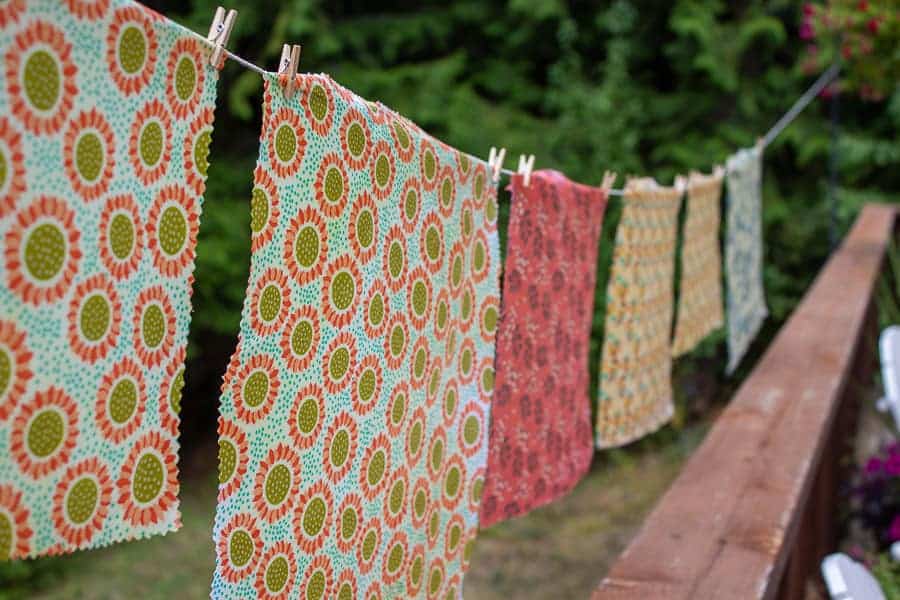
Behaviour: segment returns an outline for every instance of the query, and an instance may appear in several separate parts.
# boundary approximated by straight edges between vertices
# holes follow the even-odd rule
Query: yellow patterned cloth
[[[601,361],[596,431],[597,448],[621,446],[657,429],[671,417],[673,410],[670,376],[672,363],[670,345],[673,305],[673,276],[678,214],[682,192],[679,188],[659,186],[653,179],[632,179],[627,183],[623,198],[623,209],[616,236],[612,267],[607,289],[605,332]]]
[[[695,172],[689,176],[687,192],[687,214],[684,226],[683,242],[681,258],[680,291],[674,339],[672,343],[672,354],[676,357],[691,351],[705,336],[723,325],[722,272],[719,242],[720,216],[720,203],[724,171],[717,168],[713,174],[707,175]]]

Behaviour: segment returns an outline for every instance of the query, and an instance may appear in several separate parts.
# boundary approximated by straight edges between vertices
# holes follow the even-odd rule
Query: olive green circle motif
[[[400,276],[404,263],[403,249],[400,243],[394,240],[391,245],[389,251],[389,258],[388,265],[389,271],[392,277],[397,278]]]
[[[446,391],[444,401],[444,409],[445,415],[450,416],[454,414],[456,408],[457,402],[457,397],[456,392],[452,387]]]
[[[373,296],[369,305],[368,316],[370,323],[374,326],[380,325],[384,317],[384,305],[382,296],[379,293]]]
[[[403,393],[398,393],[393,396],[391,411],[391,422],[396,425],[401,422],[405,413],[406,405],[406,397]]]
[[[400,122],[396,121],[392,124],[400,147],[406,150],[410,145],[411,140],[405,128]]]
[[[375,163],[375,181],[379,188],[383,188],[387,186],[390,176],[390,163],[388,157],[384,154],[379,154]]]
[[[413,283],[412,303],[414,312],[419,316],[423,316],[427,308],[428,292],[426,284],[422,280],[418,280]]]
[[[427,507],[427,496],[426,492],[420,489],[415,493],[414,503],[413,507],[416,515],[419,518],[423,516]]]
[[[462,532],[458,524],[455,523],[450,529],[449,540],[449,547],[451,551],[454,551],[457,547],[460,541]]]
[[[461,357],[460,366],[463,373],[466,374],[470,373],[472,366],[472,353],[470,349],[466,348],[463,352]]]
[[[146,504],[156,499],[160,494],[163,488],[164,476],[164,466],[159,458],[152,453],[147,452],[138,459],[134,472],[132,482],[132,493],[134,497],[139,503]]]
[[[309,105],[314,118],[318,121],[324,121],[327,116],[329,108],[327,92],[321,85],[315,84],[310,92],[309,99]]]
[[[439,258],[440,252],[440,235],[436,227],[430,226],[426,232],[426,252],[430,261],[435,261]]]
[[[62,84],[59,64],[54,56],[44,49],[40,49],[32,52],[25,63],[23,77],[25,95],[30,104],[40,111],[48,111],[52,109],[58,100],[60,95]]]
[[[353,122],[347,129],[347,146],[350,152],[354,157],[358,157],[362,155],[365,149],[366,141],[366,136],[362,126],[357,122]]]
[[[150,348],[156,348],[161,345],[165,332],[165,321],[162,309],[156,304],[151,304],[145,308],[142,318],[142,337],[145,345]]]
[[[243,402],[252,408],[255,408],[263,404],[269,391],[269,379],[265,372],[261,371],[254,371],[247,379],[243,388]]]
[[[440,524],[440,518],[439,513],[436,511],[432,513],[429,524],[429,529],[428,534],[430,537],[434,537],[437,535]]]
[[[198,172],[205,178],[208,172],[209,162],[208,158],[210,149],[212,130],[208,128],[202,131],[197,137],[194,142],[193,153],[194,163]]]
[[[453,498],[458,494],[460,487],[460,471],[455,465],[448,469],[445,479],[444,489],[447,496]]]
[[[429,584],[429,590],[432,595],[436,594],[439,590],[443,580],[443,575],[441,569],[434,567],[431,572]]]
[[[461,316],[463,320],[468,320],[471,313],[473,300],[470,292],[467,289],[462,296],[461,311]]]
[[[400,479],[395,482],[390,491],[388,507],[392,514],[397,514],[403,509],[403,501],[405,494],[405,485],[404,480]]]
[[[316,228],[312,225],[308,225],[300,230],[296,237],[294,251],[297,262],[304,268],[311,268],[318,259],[320,250],[320,243],[319,234]]]
[[[48,281],[55,277],[62,270],[67,254],[67,246],[64,234],[56,224],[45,222],[35,227],[30,233],[26,241],[24,249],[24,264],[30,276],[39,281]]]
[[[280,463],[275,465],[271,468],[266,476],[264,486],[266,499],[269,504],[275,506],[282,504],[286,499],[290,490],[292,477],[290,471],[286,465]]]
[[[66,515],[70,521],[77,525],[81,525],[87,522],[93,515],[97,505],[99,494],[99,490],[96,482],[91,477],[83,477],[75,482],[69,490],[66,499]]]
[[[254,552],[254,548],[252,539],[249,533],[243,529],[239,529],[232,533],[229,543],[229,556],[232,563],[238,567],[242,567],[250,561]]]
[[[354,600],[353,595],[353,591],[350,583],[343,581],[337,595],[337,600]]]
[[[103,143],[95,132],[91,131],[84,134],[79,137],[75,147],[75,163],[76,169],[83,179],[89,182],[93,182],[97,180],[103,168],[105,160]]]
[[[367,469],[366,476],[368,484],[374,487],[382,480],[386,465],[386,458],[384,450],[378,449],[373,455]]]
[[[122,213],[115,213],[111,220],[108,233],[110,248],[113,254],[118,260],[123,261],[131,256],[135,243],[135,227],[130,217]]]
[[[364,560],[369,560],[374,554],[377,540],[375,531],[369,530],[364,537],[362,545],[362,555]]]
[[[402,327],[398,325],[393,328],[390,339],[390,351],[393,356],[400,356],[405,348],[406,336]]]
[[[410,189],[407,193],[404,204],[404,209],[406,218],[411,221],[415,218],[418,205],[418,195],[414,189]]]
[[[334,204],[338,202],[344,194],[345,186],[344,176],[338,168],[332,167],[327,169],[324,179],[324,189],[326,200],[330,203]]]
[[[329,361],[329,373],[332,379],[337,381],[343,378],[346,374],[349,368],[349,363],[350,357],[349,350],[345,347],[339,347],[332,355]]]
[[[13,360],[6,348],[0,347],[0,397],[2,397],[9,388],[12,379]]]
[[[278,315],[282,305],[282,293],[278,286],[274,284],[269,284],[261,291],[258,311],[261,319],[266,322],[272,322]]]
[[[218,457],[219,461],[218,468],[218,482],[221,484],[228,482],[234,474],[237,464],[237,449],[232,441],[227,439],[220,439],[218,443]]]
[[[462,257],[458,255],[454,259],[452,266],[452,282],[454,286],[458,286],[461,282],[462,279],[463,263]]]
[[[351,305],[355,297],[356,285],[352,275],[346,271],[340,271],[333,278],[331,284],[331,299],[334,306],[341,311],[347,310]]]
[[[423,429],[421,421],[416,421],[412,427],[410,434],[409,450],[411,454],[416,454],[421,446]]]
[[[184,367],[179,369],[170,386],[168,398],[170,408],[175,414],[179,414],[180,412],[182,396],[182,392],[184,385]]]
[[[490,306],[485,310],[484,315],[483,322],[485,329],[489,332],[493,332],[497,326],[498,314],[496,308]]]
[[[471,210],[468,209],[463,212],[463,234],[468,237],[472,233],[473,227],[473,218]]]
[[[437,315],[437,324],[439,328],[443,329],[447,322],[448,316],[448,306],[445,301],[442,300],[438,306]]]
[[[134,414],[137,407],[138,397],[138,390],[133,380],[128,378],[123,378],[116,382],[111,391],[108,402],[108,409],[110,417],[117,425],[121,425],[127,422]]]
[[[482,478],[478,478],[473,482],[472,493],[472,498],[475,503],[480,502],[482,496],[484,484],[484,480]]]
[[[423,570],[423,561],[420,556],[416,556],[411,566],[410,573],[410,577],[412,581],[413,585],[418,585],[421,579],[422,574]]]
[[[269,200],[265,191],[261,188],[255,187],[252,192],[251,199],[251,232],[256,233],[261,232],[266,225],[269,217]]]
[[[287,559],[283,556],[279,555],[272,560],[267,567],[265,573],[265,583],[267,590],[271,593],[277,593],[283,589],[287,582],[289,573],[289,568]]]
[[[484,369],[482,373],[482,384],[485,391],[489,392],[493,390],[494,382],[494,372],[492,368],[489,367]]]
[[[346,507],[341,516],[341,537],[345,540],[350,540],[355,535],[358,524],[358,515],[355,508],[351,507]]]
[[[359,215],[356,221],[356,236],[359,243],[362,248],[370,248],[374,241],[374,219],[370,210],[363,210]]]
[[[474,182],[474,191],[476,198],[481,198],[484,188],[484,184],[485,182],[483,174],[479,172],[476,176]]]
[[[119,62],[122,68],[127,74],[132,75],[138,72],[144,65],[146,58],[146,41],[143,34],[137,26],[129,25],[123,29],[118,45],[118,56]]]
[[[479,239],[475,245],[473,255],[473,265],[476,271],[480,271],[483,269],[485,262],[485,249],[483,244]]]
[[[79,326],[82,334],[89,342],[96,342],[104,336],[109,328],[112,314],[112,310],[108,300],[103,294],[93,294],[86,299],[81,308],[79,316]]]
[[[358,393],[359,397],[364,403],[368,403],[373,398],[377,381],[376,379],[376,375],[373,369],[368,368],[361,375],[358,385]]]
[[[315,398],[309,397],[302,402],[297,414],[297,424],[299,429],[302,433],[307,435],[311,433],[315,428],[319,418],[319,405]]]
[[[10,558],[15,541],[14,539],[15,533],[11,520],[7,517],[5,513],[0,512],[0,562],[6,561]]]
[[[292,351],[296,356],[301,357],[306,355],[311,350],[313,338],[313,326],[311,322],[307,320],[302,320],[297,323],[291,334],[291,347]]]
[[[441,188],[441,204],[448,207],[452,199],[452,182],[450,178],[445,178],[442,183]]]
[[[37,457],[42,459],[51,455],[62,445],[65,433],[66,425],[61,414],[54,409],[47,409],[38,413],[31,422],[27,432],[26,440],[29,451]]]
[[[438,471],[440,468],[443,461],[443,451],[444,449],[442,440],[438,439],[434,444],[432,448],[431,459],[432,467],[434,471]]]
[[[2,152],[3,148],[0,148],[0,190],[2,190],[6,183],[8,175],[8,161],[6,155]]]
[[[387,570],[389,573],[393,573],[397,572],[403,563],[404,553],[402,545],[398,543],[393,546],[389,552],[387,559]]]
[[[424,155],[424,172],[426,179],[431,180],[436,176],[436,162],[435,157],[433,153],[430,149],[427,149]]]
[[[471,445],[477,441],[480,431],[480,423],[477,417],[473,415],[469,415],[464,422],[463,437],[466,444]]]
[[[420,378],[424,376],[426,366],[426,353],[425,349],[420,347],[417,351],[414,358],[413,367],[414,376],[417,378]]]
[[[195,90],[197,82],[197,72],[195,63],[188,56],[182,56],[177,64],[175,74],[175,89],[178,99],[183,102],[188,101]]]
[[[275,140],[275,151],[278,158],[281,162],[289,162],[294,158],[297,148],[297,136],[293,129],[290,125],[285,123],[279,126],[276,131]]]
[[[158,229],[159,244],[164,253],[170,256],[175,256],[185,248],[188,234],[188,225],[185,217],[182,211],[178,208],[170,205],[164,209],[160,218]]]
[[[309,501],[305,508],[302,519],[302,524],[303,532],[308,536],[313,537],[319,534],[323,527],[325,520],[327,508],[324,500],[320,497],[316,496]]]
[[[497,203],[495,198],[492,197],[488,199],[485,210],[485,215],[486,219],[490,222],[496,221],[497,217],[497,209],[498,211]]]
[[[347,429],[340,429],[335,435],[332,441],[329,454],[331,463],[335,468],[340,468],[346,463],[349,453],[350,437]]]

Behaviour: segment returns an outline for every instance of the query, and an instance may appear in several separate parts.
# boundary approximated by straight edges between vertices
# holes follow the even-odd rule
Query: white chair
[[[829,593],[832,600],[886,600],[878,582],[864,566],[842,553],[835,553],[826,557],[821,564],[821,571]]]
[[[900,326],[894,325],[884,329],[880,335],[879,344],[882,375],[885,392],[885,396],[878,400],[876,406],[880,412],[890,412],[896,427],[900,431]]]

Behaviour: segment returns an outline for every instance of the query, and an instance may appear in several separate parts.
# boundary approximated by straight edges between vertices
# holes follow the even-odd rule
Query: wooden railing
[[[835,547],[837,485],[842,478],[840,457],[851,437],[861,393],[860,382],[870,381],[877,345],[877,325],[873,297],[887,248],[894,236],[895,208],[884,205],[866,205],[841,247],[833,254],[802,301],[688,463],[594,593],[594,600],[618,599],[715,600],[766,598],[804,598],[807,582],[817,575],[819,560]]]

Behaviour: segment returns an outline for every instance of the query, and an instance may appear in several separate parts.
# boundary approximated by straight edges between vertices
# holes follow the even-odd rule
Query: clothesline
[[[818,94],[838,76],[841,68],[840,63],[836,62],[820,75],[813,83],[774,124],[761,139],[760,146],[764,149],[769,145],[799,116]],[[225,55],[240,65],[263,76],[274,74],[245,59],[227,49],[222,49]],[[195,36],[211,47],[215,47],[215,43],[199,33],[191,31]],[[620,196],[624,195],[624,189],[614,188],[606,192],[610,196]],[[499,172],[510,177],[518,173],[516,171],[502,167]]]

